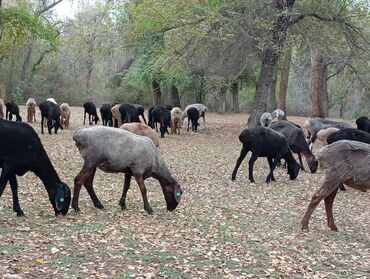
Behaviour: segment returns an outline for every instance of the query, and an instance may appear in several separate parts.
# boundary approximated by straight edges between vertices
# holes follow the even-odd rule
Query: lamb
[[[284,111],[280,110],[282,109],[277,109],[272,112],[273,113],[266,112],[261,115],[260,120],[260,124],[261,126],[270,127],[271,124],[273,120],[274,119],[278,117],[283,116],[285,115]]]
[[[183,123],[185,118],[188,116],[187,113],[188,109],[192,107],[196,108],[199,112],[199,117],[202,117],[203,119],[204,128],[206,128],[205,115],[206,112],[208,108],[204,105],[199,103],[194,103],[196,104],[191,104],[186,107],[183,111],[180,118],[181,122]]]
[[[160,106],[158,106],[151,109],[150,110],[150,117],[149,122],[153,126],[151,126],[153,129],[156,124],[156,123],[160,123],[160,133],[162,138],[164,138],[164,134],[167,133],[168,135],[168,131],[167,128],[171,126],[170,122],[171,118],[170,112],[165,108]]]
[[[146,125],[141,123],[124,123],[120,128],[128,131],[138,135],[145,136],[149,137],[158,148],[159,146],[159,139],[158,135],[153,129]]]
[[[180,128],[182,124],[180,119],[181,115],[181,109],[178,107],[173,107],[170,113],[171,117],[171,134],[177,133],[176,134],[180,135]]]
[[[192,131],[196,132],[199,124],[198,122],[199,118],[199,112],[196,108],[192,107],[190,108],[189,108],[187,112],[188,118],[188,124],[187,131],[189,131],[189,124],[191,120],[192,126],[191,124],[192,130]]]
[[[34,98],[29,98],[26,103],[27,113],[27,122],[30,123],[36,122],[36,102]]]
[[[327,168],[324,181],[321,187],[313,196],[305,214],[301,221],[301,226],[302,230],[308,230],[308,226],[310,218],[313,212],[323,198],[325,201],[325,207],[327,218],[327,223],[330,229],[334,231],[339,231],[335,224],[332,209],[334,199],[341,184],[345,184],[352,188],[364,191],[370,188],[370,174],[368,166],[370,159],[370,144],[346,140],[342,140],[323,147],[317,153],[317,158],[320,163]]]
[[[119,110],[120,104],[115,104],[112,108],[111,110],[112,114],[113,127],[119,128],[122,124],[121,119],[121,115]]]
[[[286,139],[284,135],[269,128],[259,126],[252,128],[243,130],[239,136],[239,140],[242,142],[243,146],[232,175],[232,181],[236,179],[237,170],[249,151],[252,151],[252,155],[249,161],[249,178],[250,182],[254,182],[253,169],[254,162],[260,157],[267,157],[270,169],[270,171],[266,179],[266,182],[275,181],[273,173],[277,163],[282,157],[287,163],[287,172],[290,176],[290,179],[293,180],[297,177],[300,169],[300,165],[296,161],[293,156]]]
[[[22,176],[29,171],[34,172],[43,182],[56,215],[60,214],[65,215],[68,211],[71,199],[70,189],[66,184],[61,181],[48,156],[37,134],[32,127],[27,124],[6,121],[1,119],[0,122],[0,153],[0,167],[2,170],[0,180],[0,197],[1,197],[8,181],[9,181],[12,192],[13,200],[13,209],[17,214],[17,216],[23,216],[24,213],[20,206],[18,196],[18,190],[17,175]]]
[[[340,130],[340,129],[334,127],[330,127],[328,128],[319,130],[317,134],[317,139],[318,139],[324,142],[324,144],[328,144],[327,141],[328,138],[331,134],[336,132]]]
[[[370,133],[370,119],[368,117],[364,116],[360,117],[356,120],[357,129],[362,130],[366,132]]]
[[[140,123],[141,122],[138,115],[136,108],[133,105],[129,104],[122,104],[121,106],[120,104],[119,110],[121,118],[121,123],[129,123],[136,122]]]
[[[47,100],[45,100],[53,103],[57,105],[57,103],[55,99],[53,98],[47,98]]]
[[[124,130],[101,126],[97,126],[78,130],[74,133],[73,138],[83,158],[84,162],[82,169],[75,178],[74,193],[72,201],[72,206],[77,212],[81,210],[78,205],[79,195],[82,184],[86,187],[95,207],[102,209],[103,206],[96,195],[93,186],[93,180],[97,168],[109,173],[116,173],[120,172],[125,174],[124,186],[122,195],[119,204],[122,209],[126,209],[126,196],[133,175],[141,191],[144,204],[144,208],[149,214],[153,214],[153,210],[149,204],[144,180],[149,177],[153,177],[157,179],[161,185],[166,202],[168,210],[172,211],[176,209],[181,199],[182,191],[179,184],[171,174],[154,144],[152,140],[147,137],[140,136]]]
[[[144,111],[145,111],[144,107],[138,104],[134,104],[132,105],[136,108],[138,116],[141,116],[144,121],[145,124],[147,124],[147,122],[144,115]]]
[[[327,140],[328,144],[342,140],[349,140],[361,142],[365,143],[370,144],[370,134],[364,131],[352,128],[345,128],[329,135],[328,139]]]
[[[311,172],[311,173],[315,173],[318,167],[318,163],[314,155],[311,151],[307,143],[302,129],[295,125],[295,124],[285,120],[281,120],[271,124],[270,128],[281,133],[285,136],[290,148],[292,152],[297,153],[302,170],[304,170],[301,154],[305,157]]]
[[[12,121],[13,115],[13,113],[16,117],[16,121],[18,122],[22,122],[22,119],[19,113],[19,108],[17,104],[16,105],[14,101],[10,101],[5,103],[6,111],[6,120],[8,120]]]
[[[48,101],[43,101],[45,102],[40,103],[39,108],[41,112],[41,133],[44,134],[44,128],[43,130],[44,124],[44,120],[46,119],[47,121],[48,133],[52,135],[51,129],[54,128],[54,131],[56,135],[59,128],[63,131],[63,128],[60,122],[61,115],[61,111],[59,106],[52,102]]]
[[[306,138],[308,139],[308,143],[309,145],[314,143],[317,138],[317,133],[322,129],[333,127],[340,129],[347,128],[351,128],[350,124],[346,122],[338,122],[320,118],[318,117],[314,117],[316,118],[310,118],[306,120],[304,126],[306,130],[307,134]]]
[[[3,99],[0,98],[0,119],[3,119],[4,117],[4,107],[5,105]]]
[[[70,107],[68,103],[63,103],[60,105],[61,115],[61,126],[65,128],[69,128],[70,124],[70,117],[71,111]]]
[[[98,118],[96,107],[94,103],[90,101],[89,102],[85,102],[83,105],[84,109],[84,119],[83,124],[85,125],[86,114],[88,114],[88,116],[89,124],[92,125],[94,121],[96,125],[99,120],[99,116]]]
[[[100,109],[100,112],[103,126],[108,126],[112,127],[113,126],[112,113],[111,109],[112,109],[110,104],[103,104]]]

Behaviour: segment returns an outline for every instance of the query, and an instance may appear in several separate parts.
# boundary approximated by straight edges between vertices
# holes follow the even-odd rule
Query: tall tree
[[[278,107],[280,109],[284,111],[285,113],[282,119],[286,119],[287,110],[286,107],[286,102],[288,85],[290,68],[291,60],[291,58],[292,48],[290,43],[289,45],[285,55],[283,64],[281,69],[281,73],[280,75],[281,77],[279,90]]]

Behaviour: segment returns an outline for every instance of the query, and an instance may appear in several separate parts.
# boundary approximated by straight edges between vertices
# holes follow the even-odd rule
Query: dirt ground
[[[105,207],[103,211],[94,207],[86,191],[82,189],[80,197],[81,212],[76,214],[72,209],[66,217],[55,218],[54,212],[42,183],[34,174],[28,173],[19,179],[19,192],[20,202],[26,216],[18,219],[13,213],[10,187],[7,187],[0,201],[0,277],[7,278],[268,278],[370,278],[370,194],[350,189],[345,192],[339,192],[334,203],[334,215],[340,232],[333,232],[327,227],[323,202],[318,207],[311,219],[309,232],[301,232],[300,221],[313,194],[323,180],[324,172],[321,168],[317,173],[301,172],[296,181],[290,181],[285,169],[277,169],[274,174],[278,182],[264,183],[269,169],[265,158],[257,159],[254,171],[256,182],[251,184],[247,178],[248,155],[238,173],[236,182],[231,182],[230,177],[241,148],[238,135],[245,127],[247,116],[243,114],[221,115],[207,113],[207,127],[196,133],[182,131],[181,135],[167,135],[160,141],[160,151],[172,173],[176,177],[184,192],[180,206],[173,212],[167,212],[161,188],[155,179],[146,180],[149,201],[155,212],[150,216],[144,211],[140,191],[133,181],[127,197],[127,210],[122,211],[118,204],[123,184],[123,175],[97,172],[94,183],[96,192]],[[72,139],[73,132],[82,126],[83,108],[72,107],[72,127],[55,135],[40,135],[40,114],[38,110],[37,123],[32,125],[38,133],[59,176],[73,189],[73,179],[82,167],[82,159]],[[305,119],[293,116],[290,120],[302,125]],[[25,110],[22,106],[22,118],[26,119]]]

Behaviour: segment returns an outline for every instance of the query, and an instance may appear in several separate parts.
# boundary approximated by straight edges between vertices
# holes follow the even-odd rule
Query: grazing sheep
[[[304,124],[304,128],[306,129],[307,134],[306,138],[308,139],[308,143],[309,145],[314,143],[317,137],[317,134],[320,130],[325,129],[330,127],[334,127],[340,129],[347,128],[351,128],[350,124],[346,122],[338,122],[320,118],[318,117],[314,117],[316,118],[310,118],[306,120]]]
[[[83,124],[85,125],[86,114],[88,114],[88,116],[89,124],[92,125],[94,121],[96,125],[99,120],[99,118],[97,114],[97,110],[95,105],[93,102],[89,101],[90,102],[86,102],[83,104],[84,110],[84,119]]]
[[[44,134],[44,128],[43,130],[44,124],[44,120],[46,119],[47,121],[48,133],[52,135],[51,129],[54,128],[54,131],[56,135],[59,128],[63,131],[63,128],[60,122],[61,115],[61,111],[59,106],[54,103],[50,101],[45,101],[41,103],[40,102],[39,108],[41,112],[41,133]]]
[[[57,105],[57,103],[55,99],[53,98],[47,98],[47,100],[45,100],[53,103]]]
[[[342,140],[349,140],[361,142],[365,143],[370,144],[370,133],[368,133],[364,131],[352,128],[345,128],[329,135],[327,140],[328,144]]]
[[[340,130],[340,129],[334,127],[330,127],[328,128],[319,130],[317,134],[317,139],[318,139],[324,142],[324,144],[328,144],[327,141],[328,138],[331,134],[336,132]]]
[[[189,131],[189,123],[191,122],[192,131],[196,132],[199,124],[198,122],[199,118],[199,112],[196,108],[192,107],[187,110],[188,120],[188,124],[187,131]]]
[[[182,192],[180,186],[171,174],[154,144],[152,140],[147,137],[139,136],[124,130],[101,126],[97,126],[79,130],[74,133],[73,138],[84,160],[84,164],[80,172],[75,178],[74,194],[72,201],[72,207],[77,211],[81,210],[78,205],[79,195],[82,184],[85,186],[94,204],[94,206],[101,209],[103,206],[96,195],[93,186],[93,180],[97,168],[109,173],[125,173],[124,187],[122,195],[119,203],[122,209],[126,209],[126,195],[130,185],[131,177],[134,177],[141,191],[144,204],[144,209],[150,214],[154,212],[149,204],[144,180],[149,177],[155,177],[159,182],[163,191],[167,205],[167,209],[171,211],[175,209],[180,201]]]
[[[4,107],[5,105],[3,99],[0,98],[0,119],[3,119],[4,117]]]
[[[179,107],[175,107],[171,110],[170,115],[171,113],[171,134],[177,133],[176,134],[180,135],[180,128],[182,124],[180,119],[181,115],[181,110]]]
[[[278,117],[283,116],[285,115],[284,111],[280,110],[282,109],[277,109],[272,112],[273,113],[266,112],[261,115],[260,120],[260,125],[266,127],[270,127],[271,124],[273,120],[274,119]]]
[[[108,126],[112,127],[113,125],[111,105],[109,104],[103,104],[100,109],[100,112],[103,126]]]
[[[145,124],[147,124],[147,122],[145,118],[144,113],[145,110],[143,106],[138,104],[134,104],[132,105],[136,108],[138,116],[141,116],[143,119]]]
[[[150,116],[149,123],[151,123],[153,129],[155,125],[157,131],[156,123],[160,123],[160,133],[162,138],[164,138],[165,133],[169,134],[167,128],[170,127],[171,116],[170,113],[165,107],[157,106],[150,110]]]
[[[357,129],[362,130],[366,132],[370,133],[370,119],[368,117],[364,116],[360,117],[356,120]]]
[[[300,165],[296,161],[293,156],[286,139],[284,135],[269,128],[259,126],[252,128],[243,130],[239,136],[239,140],[242,142],[243,146],[232,175],[232,181],[236,179],[237,170],[249,151],[253,151],[249,163],[249,178],[250,182],[254,182],[253,169],[254,162],[260,157],[267,157],[270,169],[270,171],[266,179],[266,182],[275,181],[273,173],[277,163],[282,157],[287,163],[287,172],[290,176],[290,179],[293,180],[297,177],[300,169]]]
[[[14,101],[10,101],[5,103],[6,111],[6,120],[8,120],[12,121],[13,115],[13,113],[16,117],[16,121],[18,122],[22,122],[22,119],[19,113],[19,108],[17,104],[16,105]]]
[[[27,113],[27,122],[30,123],[36,122],[36,102],[34,98],[29,98],[26,103]]]
[[[331,230],[338,231],[337,227],[335,224],[332,209],[333,203],[338,189],[341,184],[345,184],[352,188],[364,191],[370,188],[370,174],[368,165],[370,160],[370,145],[359,142],[344,140],[342,140],[326,146],[320,149],[317,153],[317,159],[323,166],[327,168],[324,181],[321,187],[313,196],[301,223],[302,230],[308,230],[308,226],[310,218],[313,212],[323,198],[325,201],[325,207],[327,218],[327,223]]]
[[[196,108],[199,112],[199,117],[201,117],[203,118],[204,130],[206,127],[205,116],[206,110],[207,112],[207,107],[205,105],[198,103],[194,103],[196,104],[191,104],[186,107],[183,111],[180,119],[183,124],[185,118],[188,116],[187,113],[188,109],[192,107]]]
[[[121,115],[119,110],[120,106],[120,104],[117,104],[113,106],[111,110],[112,114],[113,127],[119,128],[122,124],[121,119]]]
[[[12,192],[13,200],[13,210],[20,216],[24,215],[19,203],[18,194],[18,190],[17,175],[22,176],[29,171],[34,172],[43,182],[56,215],[61,214],[65,215],[68,211],[71,199],[70,190],[68,186],[61,181],[50,160],[37,134],[32,127],[24,123],[17,123],[7,121],[0,119],[0,167],[2,170],[0,180],[0,198],[9,180]]]
[[[311,173],[315,173],[318,167],[318,163],[315,157],[312,153],[305,139],[303,130],[293,123],[285,120],[281,120],[271,124],[270,128],[281,133],[285,136],[291,150],[293,152],[298,154],[300,164],[303,171],[304,169],[301,154],[305,157],[311,172]]]
[[[138,115],[136,108],[133,105],[129,104],[122,104],[121,106],[120,104],[119,110],[121,118],[121,123],[129,123],[136,122],[140,123],[141,122]]]
[[[144,124],[140,123],[124,123],[120,128],[128,131],[138,135],[145,136],[149,137],[158,148],[159,146],[159,138],[157,133],[150,127]]]
[[[65,128],[69,128],[70,124],[70,117],[71,111],[70,107],[68,103],[63,103],[60,105],[61,115],[61,126]]]

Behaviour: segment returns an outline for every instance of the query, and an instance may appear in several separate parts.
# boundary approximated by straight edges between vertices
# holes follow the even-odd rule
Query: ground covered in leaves
[[[245,127],[246,115],[218,115],[207,113],[207,128],[197,133],[182,131],[181,135],[170,135],[161,140],[160,151],[172,172],[182,187],[184,194],[180,205],[173,213],[167,212],[163,195],[158,182],[152,178],[146,181],[149,201],[155,212],[152,216],[144,212],[140,192],[134,180],[128,194],[126,211],[122,211],[118,204],[123,184],[123,176],[119,174],[108,174],[98,171],[94,183],[96,192],[106,209],[102,210],[94,208],[86,190],[82,189],[80,197],[81,212],[77,215],[72,209],[66,217],[56,218],[41,181],[34,174],[29,173],[19,179],[19,195],[21,204],[26,216],[18,219],[13,213],[10,187],[7,187],[0,201],[0,277],[7,278],[261,278],[370,278],[370,225],[369,194],[350,189],[346,192],[339,192],[334,203],[334,213],[339,232],[331,232],[327,226],[323,202],[315,211],[310,222],[310,231],[303,233],[300,229],[300,221],[315,190],[320,186],[324,173],[321,169],[315,174],[301,172],[296,181],[290,181],[283,168],[274,172],[278,182],[264,183],[269,168],[265,159],[257,160],[254,171],[256,182],[251,184],[247,178],[248,156],[241,166],[235,183],[229,179],[241,148],[238,135]],[[82,167],[82,159],[72,139],[73,132],[82,126],[83,116],[82,108],[73,108],[72,127],[55,135],[41,135],[39,110],[37,123],[32,125],[38,133],[61,179],[73,189],[73,179]],[[305,118],[290,118],[301,125]],[[26,119],[23,107],[21,116]]]

